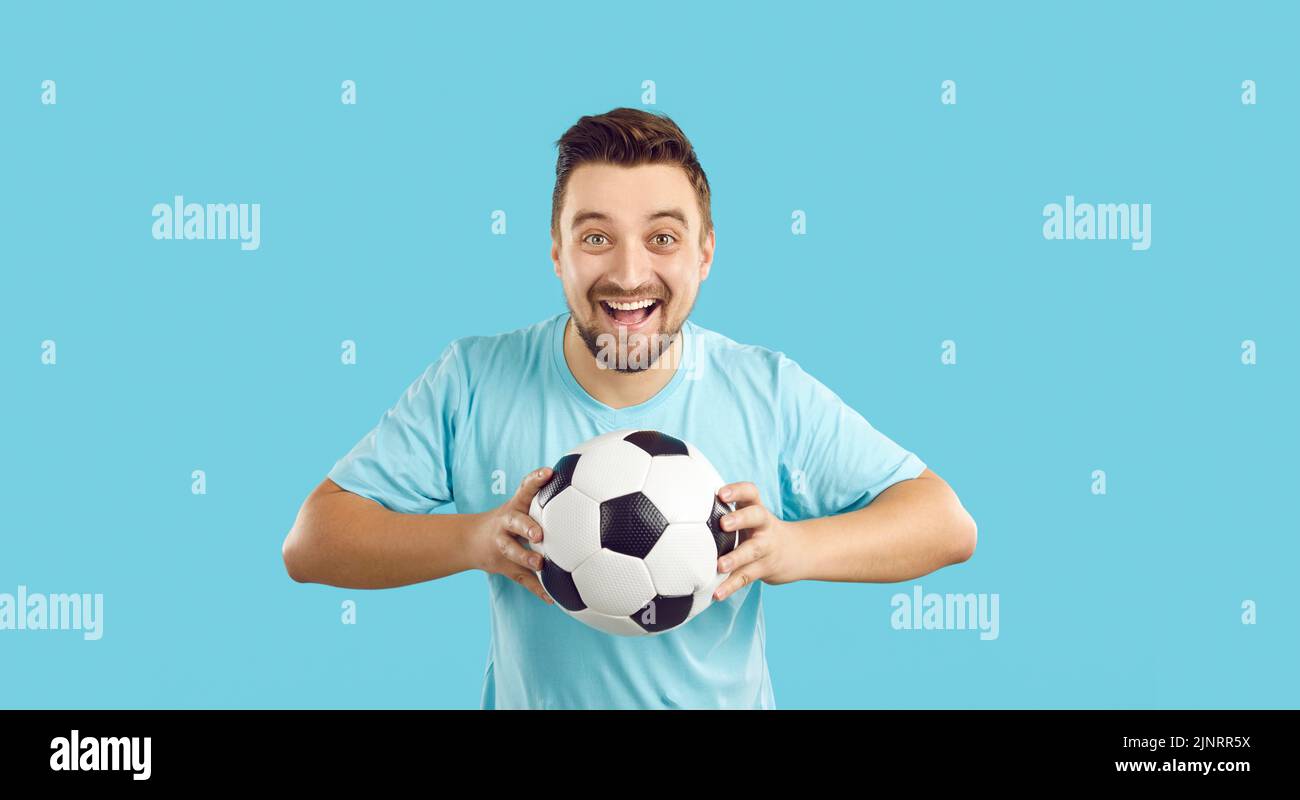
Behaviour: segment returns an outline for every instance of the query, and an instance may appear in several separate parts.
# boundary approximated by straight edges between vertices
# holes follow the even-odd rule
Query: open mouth
[[[600,305],[604,313],[614,324],[627,327],[631,329],[638,328],[647,323],[660,307],[662,301],[655,299],[646,299],[638,301],[625,302],[609,301],[600,301]]]

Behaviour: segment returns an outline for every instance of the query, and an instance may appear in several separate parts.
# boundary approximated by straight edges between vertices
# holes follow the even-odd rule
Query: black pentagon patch
[[[655,545],[668,525],[666,519],[649,498],[639,491],[600,503],[600,530],[602,547],[620,553],[637,558],[644,558]]]
[[[723,504],[715,496],[713,509],[708,520],[708,527],[713,536],[719,558],[736,547],[737,531],[726,531],[721,528],[720,521],[723,516],[734,511],[734,507],[729,507]]]
[[[571,484],[573,476],[580,454],[570,454],[564,456],[555,464],[551,478],[537,491],[536,498],[542,508],[560,492]]]
[[[661,432],[646,430],[634,432],[625,436],[624,440],[641,448],[651,456],[670,455],[690,455],[684,442]]]
[[[682,624],[687,619],[693,604],[693,595],[675,596],[657,596],[637,612],[629,617],[647,632],[652,633],[669,630]]]
[[[580,596],[572,575],[547,558],[543,562],[543,567],[541,571],[541,581],[548,594],[561,606],[572,613],[587,608]]]

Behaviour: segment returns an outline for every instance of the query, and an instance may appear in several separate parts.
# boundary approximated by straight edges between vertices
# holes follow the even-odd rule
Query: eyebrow
[[[668,208],[652,212],[646,216],[645,221],[650,222],[660,218],[667,217],[675,219],[681,223],[685,228],[689,229],[689,223],[683,211],[677,208]],[[572,229],[576,229],[586,221],[593,220],[612,222],[612,217],[602,212],[596,211],[584,210],[579,212],[575,215],[572,225]]]

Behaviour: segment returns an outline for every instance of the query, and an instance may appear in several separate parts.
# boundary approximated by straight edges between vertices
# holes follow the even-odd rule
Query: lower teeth
[[[630,310],[621,310],[605,305],[606,310],[615,321],[627,325],[637,324],[644,321],[653,311],[657,304],[653,304],[642,308]],[[631,319],[620,319],[619,314],[635,314],[635,318]]]

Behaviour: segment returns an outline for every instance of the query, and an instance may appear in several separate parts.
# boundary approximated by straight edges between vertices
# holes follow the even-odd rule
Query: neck
[[[568,367],[582,388],[596,400],[614,409],[626,408],[645,402],[654,396],[671,381],[679,367],[682,348],[682,336],[678,335],[670,346],[650,368],[635,372],[624,372],[603,368],[588,349],[574,328],[574,323],[571,317],[565,327],[563,349]]]

